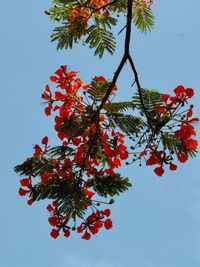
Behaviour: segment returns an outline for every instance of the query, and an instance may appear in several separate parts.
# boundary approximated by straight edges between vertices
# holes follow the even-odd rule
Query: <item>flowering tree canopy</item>
[[[53,0],[54,6],[46,11],[52,20],[62,22],[62,25],[55,28],[52,35],[52,41],[57,41],[57,49],[72,48],[74,43],[81,42],[94,50],[94,54],[100,58],[107,52],[113,54],[115,49],[115,38],[112,32],[112,26],[117,25],[117,19],[121,13],[125,13],[125,25],[120,32],[125,31],[124,52],[111,80],[97,74],[87,85],[77,76],[77,72],[70,70],[68,66],[60,66],[50,78],[51,84],[45,86],[42,98],[45,102],[44,112],[46,116],[54,116],[54,127],[60,142],[59,146],[54,147],[50,146],[48,136],[43,137],[40,144],[35,144],[33,155],[25,160],[22,164],[15,167],[15,171],[21,175],[19,195],[29,197],[28,201],[29,205],[37,201],[47,199],[52,201],[46,208],[50,214],[48,221],[53,228],[50,234],[53,238],[57,238],[61,232],[68,238],[73,230],[81,234],[82,239],[89,240],[91,236],[97,234],[102,227],[108,230],[112,228],[112,221],[110,217],[110,209],[106,207],[102,208],[103,204],[107,205],[115,203],[113,197],[122,193],[131,187],[131,182],[117,171],[123,162],[127,165],[131,165],[136,161],[144,165],[153,166],[155,175],[162,176],[167,168],[174,172],[177,168],[177,162],[183,163],[196,155],[198,144],[194,127],[199,119],[193,116],[193,105],[188,103],[194,94],[193,89],[179,85],[173,89],[171,94],[164,94],[142,87],[138,75],[132,56],[129,49],[131,38],[131,29],[133,22],[140,31],[145,33],[153,28],[154,18],[151,7],[154,1],[136,0]],[[114,98],[117,93],[117,81],[126,62],[128,62],[133,73],[135,92],[131,99],[125,102],[115,102]]]

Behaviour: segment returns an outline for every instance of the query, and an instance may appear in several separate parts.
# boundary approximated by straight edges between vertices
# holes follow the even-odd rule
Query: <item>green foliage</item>
[[[110,123],[116,127],[119,127],[124,133],[128,135],[132,135],[137,133],[141,131],[143,128],[145,124],[144,123],[140,118],[135,116],[123,114],[109,114],[109,117]]]
[[[31,176],[35,177],[40,175],[46,172],[50,172],[53,170],[52,161],[51,159],[48,159],[40,157],[34,157],[27,159],[25,162],[19,165],[18,165],[14,168],[15,172],[19,173],[20,175]]]
[[[106,82],[103,82],[93,79],[90,84],[90,88],[87,90],[87,94],[89,94],[89,99],[90,97],[93,101],[98,102],[96,101],[101,101],[106,94],[107,91],[109,86]]]
[[[68,134],[73,137],[81,135],[84,131],[91,123],[91,121],[89,119],[82,116],[74,118],[71,115],[70,119],[65,118],[64,120],[63,118],[63,123],[61,125],[58,129],[60,132],[65,132],[63,133]]]
[[[142,89],[142,100],[145,106],[147,113],[149,113],[154,112],[156,107],[161,105],[161,96],[159,92],[155,90],[146,89]],[[133,97],[133,103],[137,108],[138,109],[143,113],[144,111],[143,106],[141,100],[140,94],[137,92]]]
[[[154,25],[154,17],[151,8],[147,6],[148,7],[144,7],[142,4],[136,3],[135,2],[133,13],[133,19],[136,26],[140,31],[145,33],[152,30]]]
[[[56,157],[69,154],[69,153],[73,152],[74,149],[73,149],[68,146],[58,146],[50,148],[48,150],[48,156],[52,157]]]
[[[113,196],[118,195],[123,192],[126,191],[132,186],[128,178],[124,178],[119,175],[121,174],[116,174],[112,175],[106,175],[102,177],[96,177],[92,179],[89,179],[87,183],[90,187],[91,185],[95,191],[96,192],[101,196],[105,197],[109,195],[109,196]]]
[[[107,28],[111,30],[113,25],[114,27],[117,23],[117,19],[110,16],[102,15],[95,14],[94,16],[95,24],[96,25],[100,27],[102,27],[102,29],[106,30]]]
[[[114,2],[114,4],[112,4],[112,8],[113,12],[121,13],[125,13],[127,8],[127,1],[125,0],[117,0],[112,2]]]
[[[51,36],[51,41],[57,41],[57,49],[64,49],[72,48],[74,44],[80,42],[83,44],[88,44],[90,48],[95,48],[94,54],[101,59],[105,51],[111,54],[113,54],[115,50],[116,43],[115,38],[110,30],[117,24],[117,19],[111,15],[111,11],[109,9],[110,15],[104,14],[99,14],[95,12],[95,8],[90,6],[88,1],[80,2],[76,0],[71,1],[67,0],[59,1],[61,0],[54,0],[54,6],[46,11],[46,14],[49,15],[50,19],[56,21],[62,22],[62,25],[55,28]],[[136,26],[140,31],[145,32],[152,29],[154,24],[154,17],[152,11],[150,7],[145,7],[141,4],[135,3],[133,13],[133,20]],[[126,13],[127,4],[127,0],[116,0],[110,1],[110,5],[112,8],[112,13],[115,14]],[[72,13],[75,8],[82,8],[90,13],[90,18],[94,19],[87,21],[83,14],[78,15],[71,20],[70,17]]]
[[[113,114],[111,113],[120,113],[128,110],[129,109],[133,110],[135,107],[135,106],[132,101],[128,101],[124,102],[113,102],[107,103],[104,105],[104,109],[108,112],[107,113]]]
[[[72,48],[74,43],[78,43],[82,36],[85,24],[81,21],[80,20],[76,20],[71,23],[63,23],[63,26],[57,27],[55,28],[53,32],[54,32],[51,36],[51,42],[58,40],[56,41],[58,41],[57,48],[57,49],[61,49],[66,48],[64,49]],[[69,28],[71,29],[69,32]]]
[[[65,180],[61,179],[54,179],[43,182],[42,182],[36,185],[33,189],[30,196],[33,200],[37,201],[45,199],[49,199],[57,201],[59,209],[59,211],[64,213],[69,217],[76,217],[74,216],[82,217],[90,202],[86,196],[85,196],[81,187],[75,182],[73,183],[70,181]]]
[[[103,54],[104,54],[105,50],[111,54],[113,54],[115,50],[115,39],[112,33],[108,31],[104,28],[94,25],[93,25],[89,27],[87,31],[88,36],[85,42],[88,43],[90,48],[95,48],[95,52],[94,54],[98,56],[100,58],[102,58]]]

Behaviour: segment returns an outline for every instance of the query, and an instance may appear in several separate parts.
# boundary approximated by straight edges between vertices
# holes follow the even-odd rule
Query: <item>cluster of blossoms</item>
[[[72,71],[66,72],[66,66],[60,66],[62,67],[55,72],[56,76],[51,76],[50,80],[55,83],[63,92],[56,91],[53,96],[48,85],[45,87],[45,91],[42,95],[43,99],[47,100],[47,108],[45,108],[45,113],[48,117],[52,111],[57,111],[59,115],[55,115],[55,128],[61,141],[63,146],[70,146],[77,147],[69,164],[75,164],[82,168],[84,155],[88,154],[84,162],[85,167],[89,170],[90,173],[106,174],[113,174],[113,169],[121,166],[120,160],[125,160],[128,156],[127,148],[124,144],[124,135],[119,132],[117,132],[109,125],[105,123],[105,116],[102,114],[98,114],[94,108],[94,102],[92,105],[85,102],[82,94],[86,93],[87,89],[90,88],[90,84],[83,85],[83,82],[78,78],[76,78],[76,72]],[[94,167],[100,165],[99,159],[104,157],[108,162],[109,167],[103,171],[98,172],[97,168]],[[93,80],[100,86],[107,86],[108,82],[104,77],[100,76],[99,77],[95,76]],[[112,94],[117,90],[114,86]]]
[[[91,236],[97,234],[102,227],[108,230],[112,228],[112,222],[109,209],[102,210],[98,208],[103,202],[93,199],[95,194],[105,197],[113,196],[128,189],[130,184],[123,184],[124,180],[116,173],[116,169],[120,167],[122,161],[127,159],[132,152],[128,152],[122,133],[115,130],[115,126],[109,120],[115,114],[119,115],[116,111],[109,117],[108,107],[117,89],[116,86],[112,86],[103,76],[95,76],[90,84],[84,84],[82,80],[77,77],[77,72],[68,70],[66,66],[61,66],[50,79],[52,83],[56,84],[56,89],[53,93],[50,86],[46,85],[42,97],[46,104],[44,112],[48,117],[55,112],[54,123],[54,128],[61,143],[60,147],[50,148],[47,135],[41,141],[42,145],[35,144],[33,156],[24,162],[23,170],[30,170],[28,178],[21,179],[19,192],[21,196],[29,195],[28,205],[31,205],[34,201],[45,198],[55,200],[46,207],[50,213],[49,222],[53,228],[50,234],[52,238],[57,238],[62,231],[65,237],[69,237],[72,230],[82,234],[82,239],[89,240]],[[189,156],[197,150],[198,142],[193,138],[196,134],[193,123],[200,121],[198,118],[193,118],[193,106],[184,111],[180,110],[194,94],[192,89],[179,86],[174,89],[174,97],[166,94],[159,95],[160,103],[155,105],[148,114],[151,125],[146,124],[146,131],[136,132],[135,147],[130,147],[137,159],[145,161],[146,165],[155,167],[154,171],[158,176],[162,176],[164,172],[164,166],[168,165],[170,170],[176,170],[177,166],[174,162],[174,153],[182,164],[186,162]],[[111,89],[108,97],[104,101],[106,92]],[[113,204],[112,199],[105,204]],[[77,227],[77,217],[81,222]],[[88,216],[88,209],[92,210]],[[34,181],[37,176],[39,181]],[[117,187],[113,189],[114,183]],[[136,152],[139,147],[140,151]]]
[[[91,236],[91,234],[94,235],[98,233],[99,229],[103,226],[104,226],[104,228],[108,230],[112,228],[112,220],[109,218],[105,218],[110,216],[110,209],[106,209],[103,211],[97,211],[88,216],[85,221],[81,223],[81,225],[76,228],[77,227],[72,227],[72,231],[78,230],[77,231],[77,233],[83,233],[82,238],[82,239],[89,240]],[[58,208],[57,209],[58,204],[56,202],[52,202],[54,203],[47,205],[47,209],[51,214],[51,215],[48,220],[50,224],[50,225],[54,227],[52,230],[50,234],[52,238],[56,239],[59,235],[61,230],[63,231],[65,237],[67,238],[70,236],[70,232],[71,228],[67,226],[67,224],[69,220],[69,218],[60,214]]]
[[[155,125],[158,126],[160,121],[160,127],[153,129],[153,134],[150,130],[150,138],[148,135],[148,140],[144,150],[139,153],[138,159],[144,159],[147,166],[157,165],[154,171],[158,176],[162,176],[164,172],[164,165],[168,165],[169,169],[173,171],[177,169],[177,165],[173,163],[175,153],[179,162],[184,163],[188,160],[190,154],[196,152],[198,145],[198,141],[194,137],[196,136],[196,132],[194,128],[194,123],[200,122],[198,118],[192,118],[193,114],[193,107],[192,105],[184,111],[180,111],[180,110],[194,94],[193,88],[186,88],[186,89],[182,86],[177,86],[173,91],[175,95],[171,96],[168,94],[161,94],[161,104],[155,107],[154,111],[151,113],[153,114],[151,119],[155,121]],[[174,147],[171,145],[174,144]],[[172,150],[175,149],[176,151]]]
[[[34,185],[33,177],[25,178],[21,179],[21,186],[18,193],[22,196],[27,195],[31,196],[27,203],[30,205],[34,202],[35,195],[40,186],[44,188],[49,187],[53,184],[63,182],[65,186],[69,187],[69,194],[73,194],[72,190],[75,188],[79,191],[79,200],[83,210],[89,207],[92,209],[92,214],[88,218],[83,221],[79,227],[68,225],[71,216],[60,210],[59,203],[55,201],[46,208],[52,214],[49,218],[49,223],[54,227],[50,235],[54,238],[58,236],[61,228],[66,238],[70,235],[70,230],[77,230],[78,233],[84,233],[82,238],[88,240],[91,234],[96,234],[103,225],[108,231],[112,226],[112,222],[110,218],[104,219],[110,215],[110,209],[102,211],[97,208],[100,202],[91,200],[95,192],[89,190],[90,184],[89,179],[105,179],[105,177],[115,177],[115,169],[121,166],[121,161],[128,158],[127,148],[124,144],[124,135],[114,130],[113,126],[106,123],[105,115],[97,111],[98,101],[93,100],[93,103],[86,103],[86,92],[92,89],[90,84],[85,84],[77,77],[77,73],[73,71],[68,71],[66,66],[61,66],[50,79],[59,89],[53,93],[47,84],[41,97],[47,102],[44,111],[47,116],[51,116],[52,112],[56,112],[55,121],[55,129],[61,142],[61,146],[65,152],[61,153],[56,157],[48,156],[51,149],[48,143],[48,138],[46,135],[41,142],[43,147],[37,144],[34,147],[34,153],[32,157],[27,159],[26,163],[39,160],[48,168],[41,172],[38,176],[39,182]],[[103,89],[109,86],[107,80],[102,76],[94,76],[93,83]],[[110,95],[114,95],[117,88],[114,86]],[[101,102],[103,96],[98,99]]]
[[[112,5],[110,5],[108,0],[100,0],[98,1],[94,0],[90,0],[92,1],[88,1],[87,4],[83,4],[80,8],[80,6],[73,8],[68,18],[69,24],[69,32],[73,31],[74,30],[74,26],[77,21],[80,23],[80,21],[81,21],[83,28],[83,33],[85,33],[88,27],[90,19],[95,15],[99,15],[102,17],[106,17],[110,16],[110,11],[112,11]]]

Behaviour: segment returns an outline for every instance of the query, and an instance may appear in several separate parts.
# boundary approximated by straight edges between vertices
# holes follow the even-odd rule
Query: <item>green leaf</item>
[[[145,124],[144,123],[141,119],[135,116],[130,115],[118,114],[109,114],[109,119],[111,123],[112,124],[116,127],[119,127],[124,133],[128,135],[132,135],[137,133],[141,131],[143,128]]]
[[[146,89],[142,89],[142,99],[145,106],[147,112],[149,113],[153,111],[155,111],[155,107],[158,106],[160,106],[162,104],[161,100],[161,96],[159,92],[155,90]],[[142,113],[144,112],[142,103],[141,102],[141,98],[139,93],[137,92],[133,98],[133,103]]]
[[[57,48],[57,49],[61,49],[66,48],[64,49],[72,48],[74,43],[78,43],[84,33],[84,31],[85,23],[78,19],[75,20],[69,24],[70,23],[63,23],[63,26],[57,27],[54,30],[52,35],[51,36],[51,42],[56,41],[58,41]]]
[[[44,158],[38,157],[34,157],[27,159],[25,162],[19,165],[18,165],[14,168],[15,172],[20,174],[21,175],[31,176],[35,177],[47,172],[51,172],[53,169],[52,161],[53,160]]]
[[[66,155],[74,151],[75,150],[70,147],[66,146],[55,146],[57,147],[53,147],[47,150],[49,151],[47,152],[48,156],[53,157],[58,157],[62,155]]]
[[[58,129],[61,132],[63,132],[70,135],[72,137],[80,136],[92,123],[92,116],[88,115],[90,114],[85,114],[85,117],[84,115],[77,117],[72,117],[71,115],[70,119],[64,118],[62,123],[61,124]]]
[[[90,48],[95,48],[95,52],[94,54],[98,56],[100,58],[102,58],[103,54],[104,54],[105,50],[111,54],[113,54],[115,50],[115,39],[112,33],[96,25],[91,25],[87,30],[88,38],[87,36],[86,43],[88,43]]]
[[[94,17],[96,25],[98,25],[104,29],[105,31],[107,28],[110,29],[117,24],[117,19],[110,16],[96,15]]]
[[[42,182],[34,186],[33,190],[30,195],[30,197],[34,199],[33,200],[37,201],[45,199],[49,199],[54,200],[58,202],[58,208],[60,212],[65,213],[68,217],[73,217],[77,216],[82,217],[89,204],[90,206],[90,200],[84,195],[83,190],[75,181],[73,184],[73,182],[62,179],[53,179],[45,182]]]
[[[128,102],[114,102],[106,103],[104,106],[104,108],[107,112],[112,114],[113,113],[119,113],[129,110],[127,109],[132,109],[132,111],[135,107],[136,106],[132,103],[134,102],[128,101],[130,102],[126,101]]]
[[[151,8],[147,6],[148,7],[146,7],[139,3],[135,3],[133,13],[133,20],[137,28],[142,32],[146,33],[148,29],[150,32],[153,28],[154,24],[154,17]]]
[[[124,178],[119,175],[121,174],[116,174],[112,175],[106,175],[102,177],[96,177],[92,179],[89,179],[87,183],[88,185],[93,187],[94,191],[98,193],[101,196],[105,197],[109,195],[109,196],[113,196],[118,195],[123,192],[126,191],[132,186],[128,178]]]
[[[112,4],[112,10],[113,12],[122,13],[126,13],[127,7],[127,1],[125,0],[116,0],[114,4]]]
[[[89,97],[94,101],[101,101],[105,95],[109,87],[109,84],[105,82],[103,82],[93,79],[90,84],[90,88],[88,88],[87,93],[88,95],[89,93]]]

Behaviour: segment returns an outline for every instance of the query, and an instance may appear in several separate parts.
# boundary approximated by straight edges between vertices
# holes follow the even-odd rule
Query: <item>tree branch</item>
[[[142,108],[143,106],[144,113],[146,117],[148,125],[152,128],[151,120],[150,119],[143,100],[142,89],[139,81],[138,74],[136,70],[135,66],[130,54],[130,44],[131,32],[132,14],[133,4],[132,0],[128,0],[127,3],[127,21],[125,26],[126,30],[125,42],[124,49],[124,53],[120,63],[115,73],[114,74],[112,81],[110,84],[105,96],[104,97],[100,105],[97,110],[98,117],[99,115],[101,110],[108,99],[112,91],[125,64],[128,59],[130,64],[130,65],[135,77],[135,79],[134,83],[136,83],[138,92],[140,97]]]

